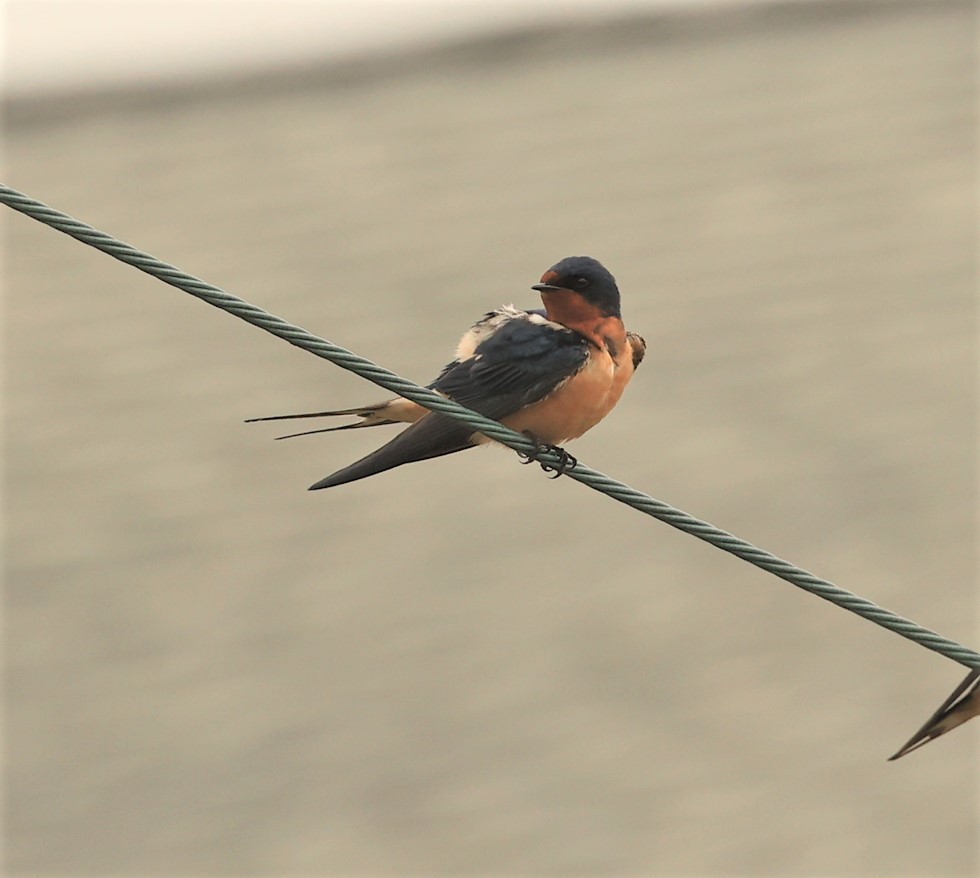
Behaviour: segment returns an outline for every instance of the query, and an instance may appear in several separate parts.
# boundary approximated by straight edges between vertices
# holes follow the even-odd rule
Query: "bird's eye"
[[[578,289],[583,289],[589,286],[589,279],[583,276],[580,276],[575,279],[575,284]]]

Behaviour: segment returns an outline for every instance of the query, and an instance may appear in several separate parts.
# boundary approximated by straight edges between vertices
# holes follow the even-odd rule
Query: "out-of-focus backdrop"
[[[967,727],[894,764],[885,761],[965,673],[962,668],[566,479],[552,482],[505,451],[471,451],[318,494],[305,486],[381,442],[383,430],[273,442],[276,425],[243,425],[245,417],[364,403],[385,392],[21,216],[5,211],[5,589],[4,598],[5,868],[9,875],[523,875],[966,876],[978,873],[977,728]],[[619,277],[628,326],[646,336],[649,354],[617,411],[571,449],[584,461],[960,641],[976,646],[976,11],[965,2],[841,2],[600,10],[344,57],[140,85],[139,70],[110,86],[15,91],[6,103],[5,180],[10,184],[407,376],[429,381],[472,319],[501,302],[535,305],[530,285],[560,256],[591,253]]]

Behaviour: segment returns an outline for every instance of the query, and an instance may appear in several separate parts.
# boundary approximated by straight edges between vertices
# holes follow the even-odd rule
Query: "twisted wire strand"
[[[0,202],[38,221],[169,284],[340,367],[427,408],[459,420],[479,432],[519,452],[529,454],[537,448],[527,437],[464,407],[282,319],[18,191],[0,183]],[[578,462],[566,475],[618,501],[727,552],[798,587],[969,668],[980,669],[979,653],[821,578],[746,541]],[[558,455],[547,451],[538,458],[542,463],[558,468],[562,462]]]

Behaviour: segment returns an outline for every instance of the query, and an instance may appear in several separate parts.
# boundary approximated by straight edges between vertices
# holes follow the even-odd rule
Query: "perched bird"
[[[612,274],[591,257],[568,257],[549,269],[532,288],[540,293],[544,308],[524,311],[509,305],[485,314],[459,341],[454,358],[428,387],[457,402],[532,438],[541,449],[557,450],[566,465],[575,461],[558,446],[585,433],[613,409],[645,354],[645,340],[626,330],[622,321],[619,290]],[[280,437],[401,423],[412,425],[372,453],[310,486],[310,491],[345,484],[409,463],[457,452],[491,441],[461,423],[401,397],[363,407],[251,419],[257,421],[351,415],[362,419],[356,423]]]
[[[953,729],[970,719],[980,715],[980,669],[973,669],[937,710],[897,753],[890,757],[889,761],[895,760]]]

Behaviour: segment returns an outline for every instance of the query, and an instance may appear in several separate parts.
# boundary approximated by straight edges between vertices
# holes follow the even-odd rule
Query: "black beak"
[[[549,292],[558,291],[563,288],[553,285],[544,283],[540,283],[531,286],[531,289],[541,292]]]

